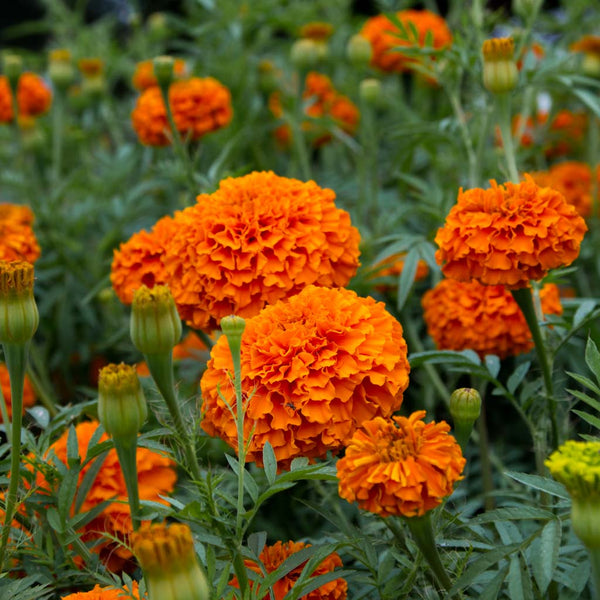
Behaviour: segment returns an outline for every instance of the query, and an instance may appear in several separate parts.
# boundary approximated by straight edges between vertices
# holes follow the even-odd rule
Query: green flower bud
[[[0,261],[0,342],[4,344],[24,344],[33,338],[39,323],[39,316],[37,306],[33,295],[34,269],[33,264],[23,261]]]
[[[455,423],[463,423],[472,425],[480,416],[482,400],[478,391],[472,388],[459,388],[452,393],[450,399],[450,412]]]
[[[145,355],[161,354],[170,353],[174,347],[180,340],[182,332],[181,320],[171,293],[167,286],[159,285],[151,289],[144,285],[134,293],[130,325],[130,332],[131,338],[136,348]]]
[[[174,59],[170,56],[163,55],[154,58],[153,63],[154,74],[159,85],[164,88],[168,88],[174,78]]]
[[[6,76],[9,82],[11,89],[15,92],[17,88],[19,78],[22,72],[23,65],[22,64],[22,58],[18,55],[6,53],[3,57],[3,72]]]
[[[292,64],[298,68],[303,69],[308,69],[314,67],[319,62],[321,51],[317,42],[311,39],[299,39],[292,45],[290,57]]]
[[[381,100],[382,86],[380,80],[373,78],[368,78],[361,81],[359,87],[359,95],[363,102],[370,106],[377,106]]]
[[[147,22],[147,27],[150,38],[156,41],[166,39],[170,36],[171,33],[167,17],[163,12],[156,12],[149,15]]]
[[[116,440],[125,444],[136,440],[139,432],[147,417],[147,404],[141,386],[134,367],[122,363],[118,365],[110,364],[100,370],[98,385],[98,417],[106,432]]]
[[[366,38],[359,34],[354,34],[347,43],[346,50],[347,56],[350,62],[356,67],[365,67],[370,63],[373,52],[371,44]]]
[[[483,44],[482,50],[483,54],[483,83],[485,88],[492,93],[504,93],[512,90],[516,87],[518,80],[518,71],[516,63],[514,59],[514,40],[511,38],[497,38],[486,40]]]
[[[63,49],[54,49],[49,54],[48,75],[53,84],[59,89],[65,90],[72,84],[75,78],[75,69],[71,59],[71,54],[69,50]]]

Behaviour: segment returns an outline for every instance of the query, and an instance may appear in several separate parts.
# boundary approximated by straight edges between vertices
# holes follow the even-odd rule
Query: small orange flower
[[[587,54],[594,54],[600,56],[600,36],[594,35],[585,35],[577,41],[570,45],[570,50],[574,52],[579,52]]]
[[[172,217],[166,215],[156,223],[150,232],[143,230],[131,236],[129,240],[121,244],[118,250],[114,249],[113,260],[111,267],[111,282],[116,294],[124,304],[131,304],[134,292],[143,285],[152,288],[156,285],[163,285],[166,281],[166,272],[164,266],[164,247],[167,240],[174,234],[174,221]]]
[[[97,584],[92,590],[85,592],[75,592],[61,597],[61,600],[132,600],[130,599],[138,600],[139,598],[138,583],[134,581],[132,585],[133,596],[126,588],[119,589],[110,587],[102,587]]]
[[[158,84],[154,73],[154,65],[152,60],[148,60],[137,63],[135,71],[132,77],[132,84],[138,91],[143,91]],[[173,65],[173,74],[176,79],[181,79],[186,76],[187,68],[185,61],[181,59],[175,59]]]
[[[316,41],[325,42],[330,38],[333,32],[333,27],[330,23],[324,22],[311,22],[304,25],[300,28],[299,34],[301,38],[311,39]]]
[[[83,58],[77,61],[78,67],[83,76],[87,78],[93,78],[102,76],[104,72],[104,62],[101,58],[92,57],[90,58]]]
[[[530,280],[541,280],[551,269],[569,265],[578,257],[581,240],[588,228],[573,206],[569,205],[562,194],[552,189],[537,186],[529,175],[525,175],[525,181],[515,184],[509,182],[502,186],[491,180],[492,187],[486,190],[479,188],[464,191],[460,189],[457,202],[448,215],[444,226],[438,230],[435,240],[439,247],[435,255],[438,263],[447,277],[465,281],[477,280],[484,285],[505,285],[515,288],[527,286]]]
[[[502,358],[528,352],[533,348],[533,343],[527,323],[517,303],[507,289],[500,285],[482,285],[476,281],[464,282],[451,279],[443,279],[431,290],[425,293],[422,299],[425,320],[429,334],[433,339],[438,349],[459,351],[469,349],[478,353],[480,357],[490,354],[494,354]],[[558,287],[552,284],[544,286],[540,293],[541,307],[544,314],[562,314]]]
[[[176,81],[169,87],[169,100],[176,128],[182,137],[197,140],[209,133],[227,126],[232,118],[231,96],[229,90],[217,80],[211,77],[203,78],[195,77],[187,80]],[[171,137],[165,105],[159,88],[155,86],[147,89],[141,94],[131,115],[132,124],[142,144],[153,146],[166,146],[171,144]]]
[[[125,482],[116,451],[112,449],[107,454],[79,510],[85,512],[106,501],[111,502],[99,515],[83,526],[79,533],[84,541],[102,540],[93,546],[93,551],[99,554],[111,571],[120,571],[133,556],[127,546],[110,539],[115,537],[120,540],[125,540],[133,530]],[[138,487],[140,499],[167,504],[161,497],[173,491],[176,480],[176,475],[173,461],[163,455],[145,448],[137,448]],[[83,464],[86,458],[89,444],[99,425],[98,421],[82,422],[75,427],[76,431],[80,457]],[[65,465],[68,465],[67,456],[68,430],[49,448],[48,457],[54,456]],[[36,477],[36,486],[43,491],[50,485],[39,470]],[[82,467],[79,477],[80,486],[87,472],[96,464],[94,459]],[[102,434],[97,443],[110,439],[106,434]]]
[[[356,130],[359,120],[359,111],[355,104],[348,98],[337,91],[328,76],[315,72],[309,72],[306,77],[303,97],[308,105],[305,111],[306,115],[315,119],[329,118],[341,129],[351,136]],[[309,133],[315,147],[321,146],[331,140],[331,134],[322,127],[306,120],[302,125],[303,130]],[[274,91],[269,98],[269,107],[274,116],[280,119],[283,115],[280,91]],[[288,125],[282,125],[275,130],[275,136],[282,145],[289,145],[291,138],[291,132]]]
[[[404,391],[408,385],[409,366],[406,355],[407,348],[401,325],[385,309],[385,305],[370,298],[361,298],[349,290],[309,286],[292,298],[266,307],[258,316],[247,320],[241,347],[242,388],[250,398],[246,414],[244,434],[247,440],[253,429],[247,460],[262,464],[262,450],[267,441],[271,443],[281,469],[286,469],[297,455],[312,458],[324,457],[329,450],[336,452],[345,444],[360,423],[375,416],[388,416],[401,407]],[[233,447],[237,446],[236,422],[221,396],[235,409],[235,399],[229,377],[233,367],[227,340],[223,335],[211,350],[211,357],[201,381],[205,415],[201,426],[210,435],[217,435]]]
[[[222,317],[233,314],[246,318],[256,315],[265,305],[295,294],[308,284],[324,286],[345,286],[355,273],[359,263],[359,232],[351,225],[349,214],[335,206],[335,193],[314,183],[278,176],[271,172],[255,172],[242,177],[224,179],[215,193],[199,195],[196,204],[175,215],[171,238],[166,242],[164,262],[168,276],[167,280],[181,316],[193,329],[214,330]]]
[[[452,35],[444,19],[438,15],[427,10],[404,10],[396,13],[397,18],[407,31],[410,39],[406,39],[398,27],[385,15],[377,15],[367,20],[360,33],[364,37],[370,41],[373,51],[371,64],[381,70],[387,72],[404,72],[409,70],[420,61],[414,57],[408,56],[399,51],[398,47],[424,47],[427,36],[431,35],[433,48],[440,49],[451,46],[452,40]],[[417,30],[418,40],[412,39],[411,24]]]
[[[398,515],[409,517],[421,516],[441,503],[443,499],[452,493],[454,483],[460,479],[465,463],[459,444],[449,432],[451,427],[445,422],[427,424],[423,421],[426,411],[416,411],[408,417],[396,416],[391,420],[378,417],[365,423],[355,432],[346,449],[345,456],[337,462],[337,474],[339,481],[339,495],[350,502],[357,502],[360,508],[383,517]]]
[[[17,87],[17,101],[19,116],[30,117],[42,115],[48,111],[52,100],[52,94],[50,89],[41,77],[33,73],[25,72],[20,75]],[[0,76],[0,123],[9,123],[13,121],[14,117],[12,102],[12,93],[9,85],[8,80],[5,76]]]
[[[33,213],[28,207],[6,203],[0,203],[0,260],[11,261],[22,260],[33,263],[39,258],[41,251],[32,227],[34,219]]]
[[[12,408],[10,384],[10,379],[8,369],[4,363],[0,363],[0,386],[6,405],[8,417],[12,419]],[[36,401],[36,395],[32,384],[27,374],[25,377],[23,393],[23,413],[25,408],[33,406]],[[3,421],[2,415],[0,413],[0,423],[4,422]]]
[[[296,553],[311,545],[301,542],[289,541],[285,543],[279,541],[271,546],[265,546],[259,557],[264,568],[264,572],[256,562],[245,560],[245,566],[260,575],[271,574],[286,560]],[[342,578],[338,578],[323,585],[303,596],[301,600],[345,600],[347,596],[347,582]],[[274,583],[272,590],[275,600],[283,600],[296,583],[306,563],[306,560]],[[312,577],[317,577],[334,571],[336,567],[342,567],[342,561],[338,554],[334,552],[325,558],[313,572]],[[272,598],[266,589],[262,600]],[[231,582],[232,586],[239,587],[238,581],[235,577]]]

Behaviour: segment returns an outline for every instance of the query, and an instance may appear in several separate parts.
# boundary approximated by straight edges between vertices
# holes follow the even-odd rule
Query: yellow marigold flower
[[[447,423],[424,423],[425,411],[416,411],[407,418],[398,416],[391,420],[378,417],[365,423],[357,430],[348,444],[344,456],[337,464],[340,496],[351,502],[357,502],[361,509],[383,516],[400,515],[407,517],[421,516],[441,503],[443,499],[452,493],[454,483],[460,479],[466,461],[456,440],[449,434],[450,428]]]
[[[578,256],[580,244],[588,227],[572,205],[568,204],[562,194],[552,189],[537,186],[529,175],[525,175],[525,181],[518,184],[508,183],[502,186],[491,180],[491,189],[474,188],[466,191],[460,189],[457,202],[448,215],[444,226],[438,230],[435,240],[439,247],[435,255],[438,263],[447,277],[465,281],[476,280],[486,285],[506,285],[513,288],[526,287],[530,280],[540,280],[553,268],[570,265]]]
[[[23,72],[19,78],[17,88],[17,105],[20,116],[32,117],[41,115],[47,112],[51,104],[52,96],[51,90],[41,77],[33,73],[27,72]],[[12,95],[8,80],[5,76],[0,76],[0,123],[10,123],[14,119]]]
[[[406,47],[424,47],[427,36],[431,35],[433,48],[440,49],[451,46],[452,40],[452,35],[444,19],[440,16],[427,10],[409,10],[397,11],[396,17],[406,29],[411,39],[405,39],[398,27],[385,15],[377,15],[367,20],[359,34],[370,41],[373,51],[371,65],[385,72],[404,72],[410,70],[414,65],[419,63],[419,59],[404,54],[397,48]],[[412,40],[411,25],[417,30],[418,40]]]
[[[143,91],[158,84],[154,72],[154,65],[152,60],[147,60],[142,62],[137,63],[135,71],[132,77],[132,81],[133,87],[140,91]],[[173,66],[173,74],[176,79],[183,79],[187,73],[187,66],[184,60],[175,58]]]
[[[195,553],[190,527],[184,524],[175,523],[170,525],[156,524],[146,524],[131,535],[132,548],[142,568],[151,600],[208,600],[210,596],[208,584]]]
[[[278,176],[271,172],[255,172],[245,176],[222,180],[216,193],[199,195],[195,205],[175,215],[171,238],[166,241],[163,261],[167,272],[165,283],[169,285],[181,316],[193,328],[209,331],[215,329],[222,317],[232,314],[245,318],[256,315],[265,305],[295,294],[308,284],[324,286],[345,286],[355,273],[359,263],[359,232],[351,225],[349,213],[335,206],[335,193],[314,183]]]
[[[7,367],[4,363],[0,363],[0,386],[6,405],[8,416],[12,421],[12,405],[11,398],[10,379]],[[24,382],[23,397],[23,412],[25,408],[33,406],[36,401],[36,394],[30,379],[26,374]],[[0,423],[2,423],[2,416],[0,413]]]
[[[255,562],[246,559],[245,563],[248,568],[260,575],[269,574],[275,571],[286,560],[302,549],[311,546],[302,542],[289,541],[284,543],[279,541],[270,546],[265,546],[259,557],[264,570]],[[347,596],[347,582],[342,578],[338,578],[323,585],[303,596],[302,600],[345,600]],[[282,600],[292,590],[306,563],[306,560],[275,582],[272,589],[275,600]],[[332,553],[321,562],[312,574],[312,578],[334,571],[336,567],[342,567],[342,561],[337,553]],[[240,587],[235,577],[229,584],[235,587]],[[267,592],[262,600],[270,599],[271,597]]]
[[[209,133],[220,129],[228,125],[232,118],[231,96],[228,88],[212,77],[202,78],[194,77],[187,80],[176,81],[169,87],[169,101],[178,133],[185,139],[197,140]],[[157,146],[168,146],[171,142],[167,113],[160,90],[156,85],[147,89],[141,94],[131,115],[133,126],[141,142],[146,145]]]
[[[501,285],[483,285],[476,281],[464,282],[451,279],[444,279],[422,296],[422,304],[429,335],[434,339],[437,349],[458,351],[468,349],[475,351],[482,357],[488,354],[494,354],[502,358],[528,352],[533,348],[533,341],[526,321],[517,303],[507,289]],[[557,285],[550,284],[543,287],[540,294],[543,314],[563,314]]]
[[[132,594],[125,588],[120,589],[109,587],[102,587],[97,584],[92,590],[84,592],[75,592],[61,597],[61,600],[139,600],[138,582],[133,582],[132,587]]]
[[[483,61],[483,79],[484,87],[489,91],[495,93],[503,93],[511,90],[515,88],[518,80],[518,72],[517,65],[514,58],[514,40],[511,38],[495,38],[493,39],[485,40],[482,47]]]
[[[262,464],[262,451],[267,440],[273,447],[280,469],[287,469],[293,458],[301,456],[312,458],[324,457],[328,451],[338,452],[349,440],[356,427],[366,420],[378,416],[387,417],[400,408],[410,372],[402,327],[385,309],[385,305],[370,298],[361,298],[350,290],[309,286],[290,299],[266,306],[255,318],[247,319],[241,347],[242,389],[250,398],[246,414],[244,434],[247,440],[253,431],[246,460]],[[236,422],[223,398],[235,409],[235,394],[227,377],[234,370],[226,336],[217,339],[201,383],[205,414],[201,426],[207,433],[221,437],[233,448],[237,447]]]

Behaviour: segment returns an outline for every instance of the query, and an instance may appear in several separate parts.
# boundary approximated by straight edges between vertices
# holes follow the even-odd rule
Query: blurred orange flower
[[[23,72],[20,77],[17,86],[17,103],[19,116],[28,117],[40,116],[49,110],[52,99],[52,94],[50,88],[40,76],[30,72]],[[6,76],[0,76],[0,123],[8,123],[12,122],[14,117],[12,101],[12,93]]]
[[[262,451],[267,440],[273,447],[280,469],[287,469],[294,457],[320,458],[330,451],[336,452],[345,445],[359,423],[377,416],[388,416],[400,408],[409,377],[409,367],[402,327],[385,309],[385,305],[370,298],[360,298],[351,290],[310,286],[291,298],[266,307],[258,316],[247,320],[242,340],[241,359],[242,388],[249,398],[244,427],[245,439],[253,429],[247,460],[262,464]],[[201,426],[208,434],[221,437],[233,448],[237,447],[236,423],[221,395],[235,408],[235,398],[229,378],[233,368],[226,337],[222,336],[216,343],[201,382],[205,415]]]
[[[337,91],[328,76],[315,72],[309,72],[306,77],[303,95],[303,99],[307,102],[306,115],[316,119],[329,118],[341,129],[351,136],[356,130],[360,116],[358,108],[351,100]],[[324,127],[306,120],[302,125],[303,130],[309,134],[313,145],[317,147],[329,142],[333,136]],[[274,91],[269,98],[269,107],[275,118],[282,118],[283,110],[280,91]],[[283,145],[289,145],[292,134],[289,125],[282,125],[275,130],[276,139]]]
[[[359,232],[351,225],[349,214],[335,206],[335,193],[314,183],[278,176],[271,172],[255,172],[245,176],[222,180],[216,193],[199,195],[195,205],[175,215],[173,232],[166,244],[164,261],[168,276],[167,280],[181,316],[192,328],[209,331],[216,328],[222,317],[233,314],[246,318],[256,315],[265,305],[294,294],[310,283],[322,286],[345,286],[357,270],[359,263]]]
[[[148,60],[137,63],[135,71],[132,77],[132,84],[138,91],[143,91],[158,84],[154,72],[154,67],[153,60]],[[186,75],[187,69],[185,61],[181,59],[175,59],[173,65],[173,72],[175,79],[183,79]]]
[[[383,282],[379,284],[378,280],[385,278],[396,278],[400,277],[404,269],[406,252],[394,254],[372,266],[369,273],[369,279],[377,281],[376,287],[379,291],[384,292],[395,288],[394,283],[388,284]],[[417,268],[414,281],[418,281],[424,279],[429,273],[429,268],[427,264],[424,260],[420,259],[417,264]]]
[[[119,249],[114,249],[110,279],[116,294],[124,304],[131,304],[134,292],[143,285],[152,288],[156,285],[166,284],[166,273],[164,265],[164,248],[167,241],[174,233],[174,221],[172,217],[166,215],[155,224],[150,232],[143,230],[132,235],[130,239],[120,245]]]
[[[245,566],[260,575],[271,574],[286,560],[299,551],[311,545],[306,543],[289,541],[285,543],[279,541],[270,546],[265,546],[259,557],[264,569],[256,563],[249,560],[245,561]],[[301,600],[345,600],[347,596],[347,582],[342,578],[338,578],[323,585],[303,596]],[[262,600],[274,597],[274,600],[283,600],[296,583],[307,561],[306,560],[275,582],[272,588],[273,596],[266,590]],[[317,577],[334,571],[336,567],[342,567],[342,561],[338,554],[334,552],[325,558],[313,572],[312,577]],[[229,584],[235,587],[240,587],[235,577]]]
[[[350,502],[357,502],[359,508],[384,517],[395,515],[410,517],[421,516],[441,503],[443,499],[452,493],[454,483],[460,479],[465,463],[460,447],[453,436],[449,434],[450,427],[447,423],[423,422],[426,411],[416,411],[408,417],[396,416],[391,420],[378,417],[365,423],[355,432],[346,449],[345,456],[337,462],[337,470],[339,495]]]
[[[475,351],[482,357],[488,354],[494,354],[502,358],[528,352],[534,347],[528,326],[518,305],[507,288],[501,285],[482,285],[476,281],[464,282],[451,279],[444,279],[423,295],[422,302],[425,321],[429,334],[433,339],[438,349],[458,351],[468,349]],[[558,286],[549,284],[544,286],[540,293],[541,307],[544,314],[562,314]]]
[[[169,89],[169,100],[176,128],[182,137],[197,140],[209,133],[227,126],[232,118],[231,96],[229,90],[217,80],[211,77],[203,78],[193,78],[172,83]],[[159,87],[153,86],[142,92],[131,115],[132,124],[142,144],[153,146],[166,146],[171,144],[171,135],[166,110]]]
[[[439,247],[435,255],[438,263],[447,277],[465,281],[477,280],[484,285],[505,285],[515,288],[527,286],[530,280],[541,280],[551,269],[569,265],[578,257],[581,240],[588,228],[573,206],[569,205],[562,194],[550,188],[537,186],[529,175],[525,175],[525,181],[518,184],[508,183],[502,186],[491,180],[491,189],[474,188],[466,191],[460,189],[457,202],[448,215],[444,226],[438,230],[435,240]]]
[[[412,66],[421,62],[418,58],[404,54],[397,48],[402,47],[412,48],[417,47],[424,47],[427,37],[431,36],[433,48],[440,49],[451,46],[452,40],[452,35],[445,20],[440,16],[427,10],[411,10],[397,11],[396,18],[406,29],[409,39],[405,39],[400,29],[387,16],[382,14],[372,17],[366,21],[360,33],[364,37],[370,41],[373,52],[370,64],[386,72],[404,72],[410,70]],[[414,40],[411,25],[415,27],[418,39]]]
[[[0,386],[6,405],[8,417],[12,419],[12,408],[10,384],[10,379],[8,369],[4,363],[0,363]],[[23,392],[23,410],[34,405],[36,401],[36,395],[32,384],[27,374],[25,377]],[[3,421],[2,415],[0,413],[0,423],[4,422]]]
[[[0,203],[0,260],[10,261],[23,260],[33,263],[39,258],[41,251],[32,227],[34,219],[33,213],[28,207],[24,206],[6,203]]]
[[[61,600],[126,600],[133,599],[138,600],[139,598],[138,583],[134,581],[132,585],[133,596],[126,588],[120,589],[109,587],[102,587],[97,584],[92,590],[85,592],[77,592],[69,594],[65,596],[61,596]]]
[[[92,548],[106,564],[110,571],[119,571],[124,568],[133,555],[124,543],[116,543],[113,538],[125,541],[133,530],[125,483],[116,451],[112,448],[107,454],[80,508],[80,512],[87,512],[107,500],[111,502],[99,515],[83,526],[79,532],[83,541],[98,541]],[[167,504],[160,496],[172,492],[176,481],[175,463],[163,455],[145,448],[137,448],[138,487],[140,499]],[[81,422],[75,427],[81,461],[85,462],[90,442],[99,426],[97,421]],[[68,465],[67,456],[68,429],[57,441],[50,446],[47,460],[54,456],[65,465]],[[51,485],[38,470],[36,477],[36,486],[43,491]],[[79,475],[79,486],[89,470],[96,465],[96,458],[83,466]],[[99,438],[98,443],[110,439],[104,432]]]
[[[585,35],[577,41],[573,43],[569,47],[571,51],[575,52],[579,52],[587,54],[594,54],[600,56],[600,36],[596,35]]]

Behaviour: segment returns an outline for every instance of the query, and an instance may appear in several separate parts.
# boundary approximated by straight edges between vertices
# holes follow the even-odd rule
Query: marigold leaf
[[[468,522],[469,526],[479,525],[485,523],[500,523],[504,521],[525,520],[529,519],[538,520],[545,520],[552,519],[554,515],[551,511],[537,507],[524,505],[515,507],[505,507],[492,510],[470,518]]]
[[[501,363],[499,357],[495,355],[486,355],[484,358],[485,364],[489,372],[493,378],[497,377],[500,370]]]
[[[246,470],[244,474],[244,487],[249,494],[253,502],[257,501],[259,494],[259,488],[255,480],[250,473]]]
[[[531,565],[532,571],[540,592],[543,595],[552,581],[558,560],[562,531],[561,522],[557,519],[551,519],[543,528],[540,537],[532,543],[531,550]]]
[[[48,522],[52,529],[58,533],[63,533],[64,529],[63,524],[59,515],[58,511],[54,507],[50,507],[46,512],[46,518]]]
[[[600,387],[599,387],[587,377],[571,372],[566,372],[570,376],[583,386],[587,388],[596,394],[600,396]],[[569,392],[586,402],[593,399],[580,392],[572,390],[568,390]]]
[[[600,382],[600,353],[596,345],[592,339],[588,338],[585,351],[585,361],[588,366],[595,376],[596,380]]]
[[[507,388],[512,395],[516,389],[523,380],[529,369],[531,365],[531,361],[527,361],[516,368],[514,372],[510,375],[507,381]]]
[[[572,326],[573,329],[577,328],[584,320],[594,309],[598,301],[592,299],[588,299],[581,302],[576,311],[573,317],[573,321]]]
[[[268,481],[272,486],[276,478],[277,472],[277,462],[275,454],[272,446],[269,441],[266,441],[263,450],[263,457],[264,471]]]
[[[248,536],[248,541],[247,543],[249,548],[254,555],[255,558],[258,558],[263,550],[266,544],[267,538],[267,532],[262,531],[260,532],[253,533]]]
[[[486,585],[481,592],[479,596],[479,600],[497,600],[498,597],[503,584],[509,570],[509,566],[506,566],[497,573]]]
[[[397,292],[397,310],[400,311],[404,306],[412,289],[417,270],[418,262],[420,255],[417,248],[412,248],[407,254],[404,259],[404,263],[401,275],[398,279]]]
[[[533,591],[530,577],[526,563],[522,555],[520,554],[511,558],[507,580],[509,597],[513,600],[533,600]]]
[[[573,410],[572,412],[594,427],[600,430],[600,418],[580,410]]]
[[[570,500],[570,497],[565,487],[560,483],[551,479],[535,475],[517,472],[505,471],[505,475],[529,487],[545,492],[549,494],[563,499]]]

